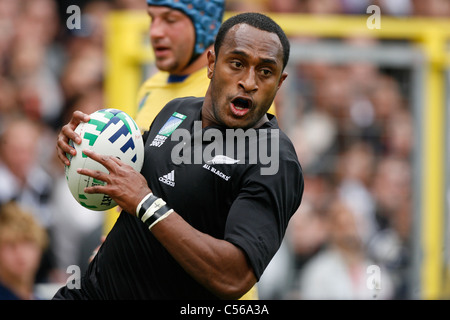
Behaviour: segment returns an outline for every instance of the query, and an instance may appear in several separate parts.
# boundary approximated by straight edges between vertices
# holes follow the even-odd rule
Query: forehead
[[[188,16],[179,10],[171,8],[166,6],[162,6],[148,5],[147,8],[147,13],[152,16],[162,16],[173,15],[181,17],[185,17],[189,20]]]
[[[277,34],[259,29],[246,24],[239,24],[232,27],[227,33],[222,44],[222,48],[220,50],[225,52],[241,51],[250,52],[255,55],[267,56],[282,61],[283,49]]]

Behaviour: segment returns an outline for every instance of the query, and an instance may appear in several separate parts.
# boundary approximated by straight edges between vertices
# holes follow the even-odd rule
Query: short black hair
[[[252,12],[246,12],[248,13],[243,13],[233,16],[222,23],[222,24],[217,34],[216,39],[214,45],[214,50],[217,57],[220,48],[228,31],[234,26],[238,24],[247,24],[255,28],[265,31],[277,34],[282,46],[283,50],[283,71],[286,66],[288,62],[290,51],[290,43],[286,35],[280,26],[274,21],[269,17],[263,14]]]

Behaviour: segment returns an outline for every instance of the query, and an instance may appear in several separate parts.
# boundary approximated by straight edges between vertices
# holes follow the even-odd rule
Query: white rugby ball
[[[105,182],[77,173],[77,168],[86,168],[101,171],[109,174],[108,170],[102,165],[86,156],[82,151],[89,148],[99,154],[117,157],[125,163],[133,167],[136,171],[140,171],[142,167],[144,158],[144,150],[143,139],[141,133],[133,119],[125,112],[115,109],[103,109],[90,114],[90,118],[89,122],[79,124],[74,131],[82,137],[82,143],[78,145],[71,140],[68,143],[75,148],[77,152],[75,156],[67,155],[71,165],[65,167],[65,174],[68,186],[75,199],[84,207],[96,211],[102,211],[115,207],[117,204],[107,194],[89,194],[84,192],[84,188],[97,185],[104,185]]]

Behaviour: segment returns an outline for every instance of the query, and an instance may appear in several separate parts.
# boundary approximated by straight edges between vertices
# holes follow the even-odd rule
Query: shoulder
[[[144,81],[141,87],[143,88],[155,85],[156,84],[166,83],[169,76],[169,73],[167,72],[158,70],[158,71],[154,73],[154,74]]]
[[[298,171],[299,174],[302,175],[302,169],[294,146],[291,140],[282,129],[279,128],[275,115],[268,114],[269,120],[259,130],[259,146],[266,146],[268,155],[277,160],[280,166],[287,165]]]
[[[183,109],[190,108],[190,107],[202,105],[204,100],[204,97],[185,96],[187,97],[182,97],[176,98],[172,100],[167,103],[166,107],[171,108],[179,108]]]
[[[164,106],[155,118],[150,128],[151,131],[153,127],[159,128],[162,126],[173,116],[183,120],[186,119],[193,121],[199,116],[201,108],[202,107],[204,98],[192,97],[184,97],[182,98],[177,98],[170,101]]]
[[[174,112],[178,112],[183,114],[187,116],[189,114],[195,113],[202,107],[204,99],[203,97],[196,97],[190,96],[186,97],[176,98],[168,102],[162,110],[158,116],[162,115],[169,116]]]

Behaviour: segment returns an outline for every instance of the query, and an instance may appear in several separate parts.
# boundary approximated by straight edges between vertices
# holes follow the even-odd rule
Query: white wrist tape
[[[137,206],[136,209],[136,216],[140,218],[140,210],[142,206],[143,203],[153,195],[154,194],[150,192],[150,193],[145,196],[140,202]]]
[[[141,219],[141,221],[147,225],[150,229],[159,222],[168,216],[174,211],[170,207],[166,206],[166,202],[163,199],[155,197],[151,192],[141,200],[136,209],[136,216]]]
[[[169,216],[170,214],[174,212],[174,210],[172,209],[170,209],[164,213],[155,220],[149,227],[150,231],[151,229],[151,228],[162,220]]]
[[[166,204],[166,203],[163,199],[159,198],[157,198],[146,211],[142,217],[141,218],[141,219],[144,223],[155,214],[155,212]]]

